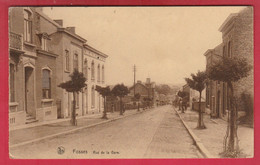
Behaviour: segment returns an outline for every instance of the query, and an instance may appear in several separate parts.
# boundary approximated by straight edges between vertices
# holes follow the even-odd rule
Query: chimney
[[[141,81],[139,80],[137,80],[137,83],[141,83]]]
[[[147,78],[146,80],[146,84],[150,84],[150,78]]]
[[[67,27],[66,29],[70,32],[75,34],[75,27]]]
[[[55,22],[61,26],[63,26],[63,20],[61,19],[57,19],[59,20],[54,20]]]

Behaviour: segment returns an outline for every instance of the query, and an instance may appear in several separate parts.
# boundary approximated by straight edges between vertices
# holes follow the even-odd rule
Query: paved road
[[[69,134],[27,145],[14,148],[11,148],[10,153],[12,157],[17,158],[72,158],[195,158],[200,157],[200,155],[193,143],[191,138],[185,129],[178,117],[170,106],[162,106],[164,107],[155,108],[145,112],[101,125],[85,129]],[[62,146],[66,151],[62,154],[58,154],[57,149]]]

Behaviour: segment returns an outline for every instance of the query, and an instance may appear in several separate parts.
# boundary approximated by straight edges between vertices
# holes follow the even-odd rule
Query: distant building
[[[144,98],[148,98],[152,99],[152,104],[156,103],[155,102],[155,83],[153,82],[151,82],[150,78],[147,78],[145,83],[140,82],[142,81],[137,81],[137,83],[133,86],[129,88],[130,93],[128,94],[128,98],[129,97],[133,98],[134,96],[134,92],[135,94],[139,93],[141,96],[140,100],[143,100]]]

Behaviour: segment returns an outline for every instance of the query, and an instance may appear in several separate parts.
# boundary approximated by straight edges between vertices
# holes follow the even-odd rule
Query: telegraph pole
[[[134,98],[135,96],[135,85],[136,73],[136,68],[135,64],[133,69],[134,73]]]

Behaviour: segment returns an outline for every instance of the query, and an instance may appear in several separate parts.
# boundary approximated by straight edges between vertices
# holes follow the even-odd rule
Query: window
[[[42,98],[45,99],[50,99],[51,97],[51,83],[50,70],[46,69],[43,69],[42,72],[42,95],[43,93]]]
[[[229,40],[228,45],[228,57],[230,57],[231,59],[232,55],[232,51],[231,42]]]
[[[223,50],[223,57],[225,57],[225,51],[226,47],[224,45]]]
[[[41,42],[41,46],[42,50],[48,51],[47,48],[47,38],[43,37],[42,36]]]
[[[32,28],[31,13],[29,12],[30,11],[24,10],[24,41],[29,42],[31,43],[32,41]]]
[[[105,79],[104,75],[105,76],[104,70],[104,66],[102,66],[102,83],[104,83]]]
[[[88,62],[86,58],[84,61],[84,75],[87,80],[88,74]]]
[[[94,72],[95,74],[94,61],[92,61],[91,66],[91,79],[94,80],[95,79],[95,75]]]
[[[15,102],[15,66],[14,64],[10,64],[9,67],[9,102]]]
[[[97,81],[100,82],[100,65],[98,65],[98,66],[97,70],[98,68],[97,77]]]
[[[69,71],[69,51],[67,50],[65,50],[65,70],[68,71]]]
[[[73,68],[78,70],[78,54],[76,52],[74,55],[73,64]]]
[[[95,106],[95,91],[94,86],[92,86],[91,95],[91,103],[93,109]]]

